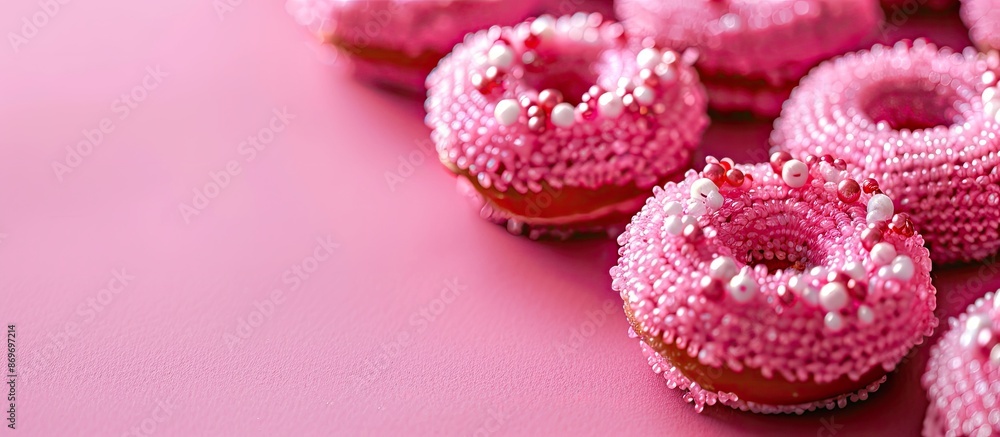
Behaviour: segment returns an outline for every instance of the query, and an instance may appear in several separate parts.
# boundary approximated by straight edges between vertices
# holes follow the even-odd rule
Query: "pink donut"
[[[988,293],[970,306],[967,312],[949,321],[950,328],[932,349],[926,372],[923,376],[922,383],[927,390],[930,403],[925,417],[923,433],[924,437],[963,436],[987,437],[1000,435],[1000,295]]]
[[[831,408],[867,398],[914,345],[920,344],[938,323],[933,313],[936,291],[930,280],[930,260],[920,235],[906,235],[885,229],[886,220],[906,220],[892,213],[892,201],[883,194],[869,194],[844,170],[843,161],[810,159],[805,162],[778,154],[770,164],[738,165],[728,171],[730,161],[715,162],[713,157],[701,173],[690,170],[683,181],[658,188],[618,239],[620,259],[611,270],[612,288],[620,293],[631,329],[654,371],[666,377],[668,387],[685,390],[684,398],[699,410],[716,403],[760,413],[801,413],[821,407]]]
[[[395,89],[423,94],[425,77],[465,34],[495,25],[513,24],[527,18],[538,5],[538,0],[288,0],[286,8],[298,22],[318,34],[322,40],[333,45],[354,61],[355,75],[364,80]]]
[[[993,0],[962,0],[960,12],[962,20],[970,30],[970,38],[981,50],[1000,50],[1000,2]]]
[[[679,50],[691,47],[699,49],[700,57],[696,65],[708,90],[711,108],[722,111],[750,111],[762,116],[773,117],[778,115],[781,105],[801,77],[822,60],[848,51],[870,46],[875,39],[883,15],[875,0],[619,0],[616,4],[617,11],[628,31],[638,37],[650,37],[659,44]]]
[[[792,154],[829,154],[841,157],[854,167],[856,178],[873,177],[881,181],[881,188],[896,200],[896,207],[910,214],[917,229],[924,237],[936,262],[980,260],[1000,249],[1000,175],[996,166],[1000,161],[1000,128],[996,116],[1000,103],[1000,96],[992,86],[997,78],[990,68],[995,68],[1000,60],[995,54],[986,57],[969,48],[962,54],[918,40],[911,44],[901,42],[892,47],[880,46],[824,63],[804,79],[785,106],[770,139],[773,145]]]
[[[579,13],[558,18],[546,15],[511,27],[495,27],[468,36],[428,77],[427,122],[442,163],[458,176],[460,187],[479,201],[483,218],[505,225],[511,233],[537,238],[545,236],[564,238],[576,233],[600,232],[622,226],[641,206],[653,186],[678,176],[687,166],[707,124],[705,93],[693,68],[677,52],[649,49],[637,54],[626,47],[622,26],[597,14]]]

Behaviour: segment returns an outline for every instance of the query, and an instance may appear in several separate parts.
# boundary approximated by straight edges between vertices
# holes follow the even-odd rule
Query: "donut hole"
[[[733,257],[749,266],[765,265],[769,272],[788,270],[804,271],[818,265],[826,265],[831,255],[828,247],[822,247],[816,242],[829,240],[824,236],[825,231],[818,225],[819,221],[836,221],[825,216],[825,211],[809,211],[799,206],[795,208],[784,202],[771,201],[760,205],[739,211],[715,226],[719,233],[719,241],[730,249]],[[831,231],[839,233],[839,228]]]
[[[950,125],[962,122],[959,108],[961,100],[952,87],[939,86],[931,89],[916,82],[904,82],[886,81],[867,88],[860,97],[861,110],[874,122],[886,122],[893,130],[918,130]]]
[[[575,106],[583,101],[583,97],[593,85],[597,85],[606,90],[615,89],[619,78],[629,74],[623,67],[620,53],[600,45],[567,42],[560,50],[541,53],[542,57],[534,68],[526,68],[520,80],[526,87],[538,92],[547,89],[554,89],[561,93],[565,102]]]

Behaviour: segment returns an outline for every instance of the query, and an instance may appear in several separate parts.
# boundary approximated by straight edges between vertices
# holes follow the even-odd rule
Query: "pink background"
[[[795,416],[758,416],[715,407],[698,414],[649,369],[627,330],[607,272],[616,259],[613,241],[539,243],[509,236],[502,228],[482,222],[454,191],[454,183],[427,153],[421,104],[362,86],[347,78],[334,54],[320,51],[277,2],[243,2],[220,16],[212,1],[178,0],[158,2],[103,0],[64,4],[25,44],[0,46],[0,319],[0,324],[18,324],[18,434],[23,435],[121,435],[144,426],[157,435],[443,434],[514,435],[581,434],[692,435],[873,435],[886,426],[906,436],[918,433],[926,402],[918,382],[927,351],[921,347],[871,400],[842,410]],[[951,315],[1000,282],[990,269],[966,266],[935,270],[942,314]],[[766,148],[767,122],[717,122],[707,134],[705,150],[738,158],[757,155]],[[20,33],[24,22],[43,9],[33,0],[0,3],[0,31]],[[52,163],[66,163],[67,150],[103,124],[106,130],[97,147],[67,172],[57,174]],[[180,209],[228,166],[240,170],[186,221]],[[250,161],[241,142],[256,134],[274,139]],[[120,269],[133,278],[116,293],[102,291]],[[295,116],[269,130],[276,109]],[[960,26],[940,38],[964,45]],[[143,97],[125,112],[121,94]],[[328,255],[316,241],[327,237],[337,245]],[[293,281],[294,270],[305,267],[313,273]],[[397,173],[402,180],[390,186],[386,173]],[[143,78],[159,66],[162,79]],[[442,293],[450,280],[458,290]]]

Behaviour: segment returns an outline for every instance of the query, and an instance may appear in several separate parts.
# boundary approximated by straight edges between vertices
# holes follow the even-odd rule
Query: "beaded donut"
[[[967,312],[949,321],[950,328],[932,349],[926,372],[921,379],[930,400],[924,423],[923,435],[927,437],[960,436],[990,437],[1000,435],[1000,294],[988,293],[970,306]]]
[[[504,25],[514,24],[528,17],[539,5],[539,0],[322,0],[288,0],[285,7],[299,23],[318,35],[321,40],[338,48],[339,52],[352,60],[355,74],[359,79],[402,91],[423,94],[425,77],[449,51],[468,33],[499,24]]]
[[[721,111],[748,111],[764,117],[775,117],[794,86],[813,67],[829,57],[870,46],[878,35],[882,13],[876,0],[618,0],[615,9],[628,31],[642,44],[655,43],[678,50],[697,48],[700,55],[696,66],[708,91],[711,108]]]
[[[1000,249],[1000,189],[997,165],[1000,161],[1000,124],[997,119],[1000,97],[995,86],[996,75],[990,70],[998,65],[997,55],[982,55],[971,49],[958,53],[918,40],[911,43],[901,42],[891,47],[876,45],[871,50],[855,53],[824,63],[805,78],[785,106],[771,136],[772,145],[795,156],[807,154],[840,156],[853,167],[855,178],[874,177],[900,210],[909,213],[916,227],[928,244],[935,263],[983,259]]]
[[[906,221],[894,213],[888,196],[868,192],[844,170],[844,161],[824,159],[798,160],[779,154],[769,163],[733,166],[730,160],[714,161],[711,157],[702,172],[689,171],[684,181],[659,187],[618,239],[620,260],[611,270],[612,288],[621,294],[632,337],[637,337],[652,369],[666,378],[668,387],[684,390],[684,398],[699,410],[716,403],[760,413],[801,413],[818,408],[844,407],[849,401],[865,400],[914,345],[920,344],[938,323],[933,313],[936,292],[930,280],[930,259],[919,234],[889,231],[889,223]]]
[[[970,30],[969,37],[981,50],[1000,50],[1000,1],[994,0],[962,0],[960,12],[962,20]]]
[[[495,27],[468,36],[428,77],[427,122],[441,162],[458,177],[459,188],[478,201],[481,217],[506,226],[511,233],[536,238],[545,237],[564,238],[574,234],[619,230],[640,207],[653,186],[682,176],[708,122],[705,95],[696,73],[684,56],[672,51],[645,50],[637,54],[626,47],[622,26],[597,14],[580,13],[556,18],[547,15],[510,27]]]

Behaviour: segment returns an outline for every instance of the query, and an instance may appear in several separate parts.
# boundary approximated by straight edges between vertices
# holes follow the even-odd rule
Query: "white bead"
[[[806,284],[805,280],[799,275],[795,275],[788,279],[788,287],[792,290],[797,293],[801,293],[804,291]]]
[[[808,271],[809,275],[815,278],[824,278],[828,275],[829,271],[825,268],[821,266],[814,266]]]
[[[664,222],[664,228],[668,234],[675,236],[680,235],[684,227],[684,224],[680,216],[675,215],[666,218]]]
[[[804,300],[812,305],[819,305],[819,292],[814,288],[810,286],[805,286],[803,291],[799,294]]]
[[[894,209],[891,199],[886,194],[874,194],[868,202],[867,209],[868,213],[866,218],[869,223],[886,220],[892,218]]]
[[[670,216],[674,216],[683,214],[683,205],[676,201],[671,201],[666,203],[664,207],[664,211],[665,215]]]
[[[708,212],[707,207],[704,200],[701,200],[692,198],[687,200],[687,214],[693,217],[700,217]]]
[[[685,226],[693,224],[697,224],[697,219],[695,216],[689,215],[685,215],[680,217],[682,222]]]
[[[653,103],[655,96],[653,90],[645,86],[638,86],[633,90],[632,94],[636,101],[640,104],[646,106],[650,105]]]
[[[889,265],[885,265],[880,267],[876,270],[876,276],[881,279],[888,279],[893,278],[891,266]]]
[[[837,282],[832,282],[824,285],[820,291],[819,298],[821,306],[828,311],[837,311],[847,305],[848,301],[848,297],[846,289],[843,285]]]
[[[846,274],[853,279],[857,281],[861,281],[865,279],[866,271],[861,263],[851,261],[845,264],[842,270]]]
[[[560,127],[568,127],[573,125],[575,118],[575,114],[573,105],[564,102],[556,105],[551,112],[551,120],[554,125]]]
[[[998,95],[996,87],[990,87],[983,91],[982,99],[984,107],[984,111],[990,118],[996,118],[999,110],[1000,110],[1000,95]]]
[[[709,274],[711,277],[725,281],[729,281],[739,272],[739,268],[732,258],[725,256],[720,256],[712,261],[709,267]]]
[[[706,200],[706,204],[710,209],[715,210],[721,208],[724,202],[724,197],[717,191],[713,191],[708,194]]]
[[[520,105],[516,100],[510,99],[505,99],[498,102],[496,105],[494,113],[495,117],[502,126],[510,126],[516,122],[520,114]]]
[[[994,345],[991,351],[990,356],[990,360],[992,364],[996,367],[1000,367],[1000,342],[999,344]]]
[[[501,44],[494,44],[490,49],[488,53],[488,63],[501,69],[507,69],[512,65],[514,58],[514,54],[512,50],[505,45]]]
[[[891,265],[892,276],[902,281],[909,281],[914,275],[914,265],[911,258],[905,255],[899,255],[894,258]]]
[[[826,181],[829,182],[839,183],[842,178],[841,171],[837,170],[833,165],[826,162],[820,162],[820,172]]]
[[[989,323],[983,315],[976,314],[969,317],[966,322],[965,330],[968,332],[979,333],[977,332],[989,326]]]
[[[621,97],[612,92],[606,92],[600,96],[598,100],[598,107],[600,115],[612,119],[619,117],[624,110],[624,106]]]
[[[637,64],[640,69],[654,69],[658,63],[660,63],[662,59],[661,53],[657,50],[653,48],[643,48],[637,55]]]
[[[994,296],[993,300],[994,306],[994,310],[999,311],[1000,311],[1000,293],[999,293]]]
[[[897,254],[893,244],[886,242],[880,242],[873,247],[870,253],[871,258],[876,265],[881,266],[890,264],[893,261]]]
[[[860,305],[858,309],[858,318],[861,323],[867,325],[873,323],[874,319],[874,313],[872,309],[866,305]]]
[[[824,317],[824,323],[827,329],[834,332],[840,331],[844,326],[843,319],[839,313],[833,312],[828,312]]]
[[[530,26],[531,33],[538,36],[543,39],[551,38],[555,34],[554,18],[548,15],[542,15],[533,20]]]
[[[702,200],[706,199],[711,192],[718,192],[719,189],[712,180],[705,178],[700,178],[692,183],[690,193],[692,199]]]
[[[729,293],[737,302],[742,303],[749,302],[758,291],[758,284],[745,272],[741,272],[732,278],[729,283],[727,289]]]
[[[804,162],[795,159],[791,159],[784,164],[782,168],[782,178],[785,184],[793,188],[801,187],[805,185],[808,179],[808,168]]]

